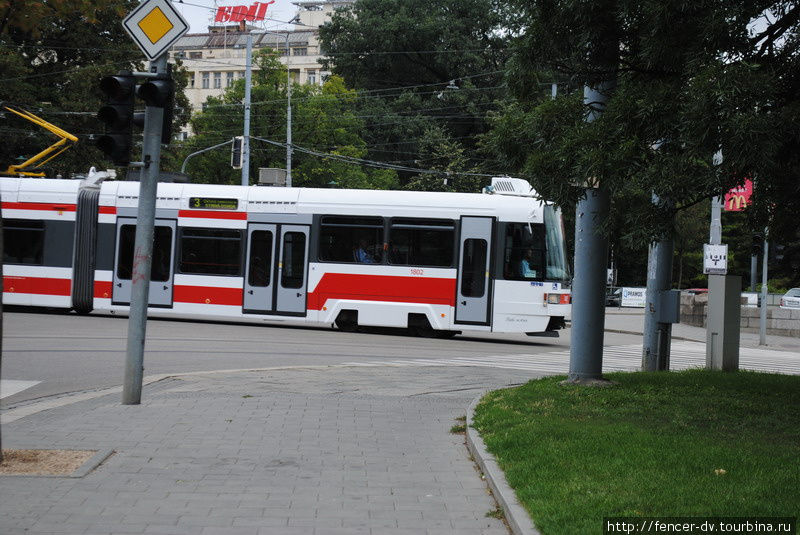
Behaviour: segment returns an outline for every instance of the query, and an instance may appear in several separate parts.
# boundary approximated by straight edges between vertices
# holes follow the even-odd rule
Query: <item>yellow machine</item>
[[[45,177],[44,172],[34,168],[34,166],[41,166],[48,162],[69,148],[78,141],[77,137],[31,113],[24,110],[19,110],[4,106],[5,109],[46,129],[60,138],[57,142],[53,144],[46,149],[20,164],[7,166],[9,167],[3,173],[17,176],[38,177]]]

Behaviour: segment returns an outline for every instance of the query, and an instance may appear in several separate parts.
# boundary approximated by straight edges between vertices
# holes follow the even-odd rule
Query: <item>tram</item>
[[[295,322],[335,326],[346,331],[368,326],[408,328],[422,334],[446,337],[462,332],[475,331],[554,336],[570,317],[569,275],[560,210],[538,198],[525,180],[496,177],[482,194],[228,186],[195,184],[162,183],[158,185],[148,316],[245,322]],[[130,304],[139,182],[84,180],[0,178],[4,235],[4,304],[69,309],[81,313],[97,312],[126,315]]]

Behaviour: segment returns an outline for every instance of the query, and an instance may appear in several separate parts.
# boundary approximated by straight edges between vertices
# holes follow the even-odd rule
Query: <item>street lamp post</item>
[[[242,186],[249,186],[250,142],[250,120],[252,71],[252,34],[269,34],[277,36],[284,34],[262,30],[248,33],[247,38],[245,87],[244,120],[242,167]],[[289,30],[285,35],[286,44],[287,70],[287,121],[286,144],[286,187],[292,187],[291,169],[292,165],[292,120],[291,97],[291,73],[289,67],[291,52],[289,44]]]

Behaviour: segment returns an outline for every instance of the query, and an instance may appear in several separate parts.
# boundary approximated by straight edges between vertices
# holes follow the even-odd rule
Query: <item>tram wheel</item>
[[[358,329],[358,320],[357,311],[341,311],[334,323],[338,329],[344,332],[356,332]]]

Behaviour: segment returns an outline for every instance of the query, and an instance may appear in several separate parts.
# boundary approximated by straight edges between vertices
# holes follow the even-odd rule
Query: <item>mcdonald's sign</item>
[[[724,211],[742,211],[750,204],[753,191],[753,184],[750,179],[746,179],[744,185],[734,187],[726,193],[724,200]]]

